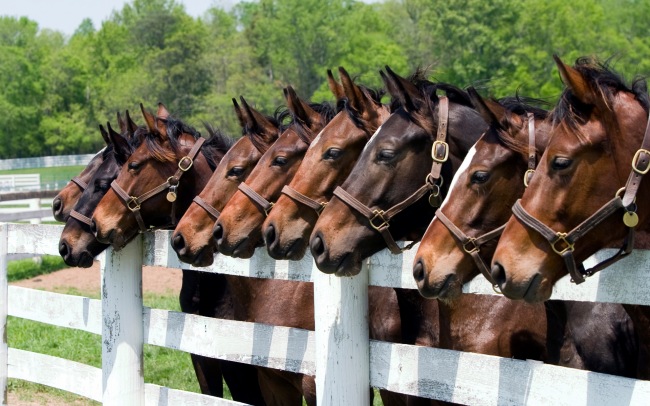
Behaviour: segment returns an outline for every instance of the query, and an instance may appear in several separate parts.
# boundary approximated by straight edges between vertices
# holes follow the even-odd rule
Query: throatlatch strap
[[[320,214],[327,204],[327,202],[319,202],[315,200],[310,198],[294,189],[290,185],[286,185],[282,188],[281,193],[286,195],[292,199],[309,207],[315,210],[319,216]]]
[[[215,221],[219,218],[220,214],[220,212],[215,208],[199,196],[196,196],[193,200],[194,204],[195,203],[206,211]]]
[[[274,204],[275,203],[270,202],[245,183],[243,182],[239,184],[238,189],[248,197],[258,208],[265,216],[269,216],[268,215]]]

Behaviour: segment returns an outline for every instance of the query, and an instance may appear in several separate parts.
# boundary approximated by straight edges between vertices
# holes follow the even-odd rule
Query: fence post
[[[365,265],[360,274],[354,277],[340,277],[325,274],[318,270],[314,262],[312,274],[314,282],[316,365],[316,384],[317,402],[319,406],[360,405],[359,406],[369,405],[369,338],[368,315],[368,270]]]
[[[117,252],[110,248],[105,253],[101,268],[102,272],[102,367],[103,389],[103,405],[129,406],[134,405],[144,405],[143,352],[143,315],[142,292],[142,265],[143,247],[142,236],[139,235],[123,249]]]
[[[1,405],[7,405],[7,392],[8,370],[8,351],[7,334],[8,296],[7,267],[8,263],[8,227],[6,223],[0,224],[0,335],[1,339],[0,344],[0,388],[2,391]]]

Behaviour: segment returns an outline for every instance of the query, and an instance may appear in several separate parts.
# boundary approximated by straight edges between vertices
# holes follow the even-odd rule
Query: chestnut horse
[[[424,182],[429,182],[433,161],[431,151],[435,146],[444,148],[434,150],[433,156],[442,164],[442,177],[450,179],[467,152],[483,132],[487,125],[478,112],[473,109],[466,93],[450,85],[436,84],[423,80],[415,82],[402,78],[387,68],[388,74],[384,79],[391,95],[400,100],[402,106],[391,115],[369,142],[347,180],[343,183],[344,194],[336,194],[324,210],[313,231],[311,246],[317,266],[326,272],[342,275],[359,273],[363,259],[391,243],[381,231],[383,224],[371,222],[378,218],[391,227],[392,239],[419,239],[434,213],[425,196],[417,192]],[[445,348],[527,359],[546,359],[546,326],[544,310],[525,304],[520,305],[499,297],[479,296],[467,296],[463,300],[452,303],[425,301],[420,304],[411,302],[413,310],[419,312],[438,305],[438,322],[428,333]],[[448,116],[444,100],[436,95],[436,89],[444,88],[449,98]],[[396,217],[384,216],[391,206],[400,208]],[[369,219],[363,211],[364,206],[377,217]],[[426,317],[416,315],[412,318],[428,321]],[[440,187],[439,180],[431,183]],[[448,135],[445,127],[448,122]],[[355,196],[353,201],[348,195]]]
[[[72,209],[83,192],[88,186],[91,179],[103,161],[104,153],[104,149],[101,149],[90,161],[78,176],[75,176],[57,195],[53,200],[52,205],[54,219],[60,222],[66,222]],[[120,114],[117,114],[119,127],[122,134],[133,134],[138,127],[131,119],[127,110],[126,115],[126,120],[123,120]],[[110,144],[107,133],[101,129],[101,134],[107,145]]]
[[[337,83],[329,70],[328,79],[330,89],[334,94],[344,114],[338,113],[312,143],[291,182],[283,188],[282,192],[262,227],[266,245],[270,256],[276,259],[301,259],[308,247],[309,236],[321,211],[332,196],[335,187],[342,183],[348,175],[366,143],[370,137],[390,114],[389,107],[380,103],[382,93],[354,84],[348,73],[340,66],[339,71],[342,84]]]
[[[650,187],[641,180],[649,165],[650,135],[648,129],[649,102],[645,80],[636,80],[630,88],[610,69],[589,59],[579,59],[573,68],[554,56],[566,89],[551,116],[553,126],[551,138],[529,187],[513,208],[514,216],[509,219],[494,254],[491,274],[506,296],[533,302],[548,299],[557,280],[568,273],[574,282],[581,283],[586,277],[632,250],[634,229],[648,231],[650,220],[648,206],[634,202],[645,202],[650,196]],[[640,376],[649,379],[650,372],[650,308],[646,306],[625,306],[634,321],[643,353],[639,362]],[[588,271],[578,264],[600,249],[621,241],[625,240],[619,255]]]
[[[233,195],[224,208],[216,222],[213,233],[219,252],[233,257],[250,258],[256,249],[262,242],[262,225],[275,200],[279,197],[282,189],[293,177],[315,135],[333,118],[334,110],[329,104],[310,104],[302,101],[290,86],[284,90],[288,106],[294,116],[294,122],[263,155],[245,182],[239,184],[239,190]]]
[[[212,231],[217,218],[227,203],[237,190],[238,185],[247,178],[261,157],[277,139],[280,133],[286,129],[280,125],[288,115],[288,110],[276,111],[275,117],[267,117],[251,107],[242,97],[242,109],[233,98],[239,121],[242,127],[244,136],[238,140],[222,159],[206,186],[197,197],[177,225],[171,239],[172,246],[181,261],[198,266],[208,266],[212,264],[216,246],[214,242]]]
[[[482,99],[474,89],[468,89],[475,106],[490,126],[470,152],[452,180],[449,193],[423,237],[414,261],[413,273],[421,295],[430,298],[442,298],[449,303],[460,297],[462,285],[482,272],[491,280],[488,266],[501,230],[511,213],[509,208],[523,192],[535,169],[538,155],[545,150],[550,129],[546,111],[526,105],[520,98],[508,98],[497,102]],[[570,367],[631,377],[636,373],[637,344],[631,321],[621,306],[613,304],[551,301],[545,303],[547,314],[548,362]]]

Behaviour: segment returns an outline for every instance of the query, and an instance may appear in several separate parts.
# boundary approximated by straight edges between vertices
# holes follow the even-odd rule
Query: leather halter
[[[326,206],[328,202],[319,202],[299,192],[290,186],[286,185],[282,188],[281,193],[286,195],[290,198],[295,201],[303,204],[313,209],[320,216],[321,213]]]
[[[88,184],[81,179],[80,177],[76,176],[71,179],[71,182],[75,183],[81,190],[82,192],[84,191],[88,188]]]
[[[624,223],[628,229],[628,233],[621,247],[618,252],[589,269],[585,269],[583,264],[577,265],[573,254],[576,241],[597,226],[611,215],[621,209],[625,209],[624,220],[626,216],[637,217],[635,200],[642,178],[650,169],[650,117],[649,117],[641,147],[636,152],[631,162],[632,170],[624,187],[618,190],[613,199],[608,202],[577,226],[567,233],[554,231],[526,211],[521,204],[520,199],[515,203],[512,209],[514,215],[525,225],[533,229],[543,236],[549,243],[554,252],[562,257],[571,277],[571,281],[577,284],[584,282],[586,278],[616,262],[629,254],[633,249],[636,224],[630,225]],[[561,248],[556,245],[562,243]],[[619,196],[624,191],[623,197]]]
[[[458,227],[438,208],[435,215],[456,239],[464,252],[472,257],[476,265],[485,278],[491,283],[493,288],[497,293],[501,294],[497,284],[491,275],[489,267],[480,255],[480,247],[486,243],[499,237],[505,228],[505,224],[491,231],[485,233],[479,237],[469,237]],[[528,113],[528,137],[529,141],[528,158],[528,169],[524,175],[524,184],[526,188],[535,170],[536,164],[535,131],[535,123],[533,113]]]
[[[258,193],[244,182],[239,184],[238,189],[247,196],[264,215],[267,216],[274,205],[274,203],[269,201]]]
[[[126,206],[134,215],[139,226],[139,232],[141,233],[162,227],[153,227],[147,228],[141,215],[140,210],[142,203],[160,193],[168,189],[170,190],[168,195],[173,194],[173,200],[167,199],[172,202],[171,217],[171,225],[176,225],[176,191],[178,187],[181,176],[192,167],[194,160],[205,140],[204,138],[198,138],[188,154],[180,159],[178,163],[178,168],[174,175],[171,176],[163,183],[149,191],[137,197],[131,196],[114,180],[110,185]]]
[[[408,197],[385,211],[380,209],[372,210],[338,185],[333,194],[368,219],[370,226],[382,235],[391,253],[398,254],[411,248],[417,241],[411,243],[402,248],[397,245],[389,230],[390,220],[399,213],[419,200],[430,192],[429,203],[436,208],[441,204],[436,202],[441,196],[441,190],[442,178],[440,173],[443,165],[447,160],[449,155],[449,147],[446,141],[449,103],[448,98],[443,96],[439,100],[438,123],[437,136],[432,147],[432,153],[433,163],[430,173],[426,176],[424,185]]]

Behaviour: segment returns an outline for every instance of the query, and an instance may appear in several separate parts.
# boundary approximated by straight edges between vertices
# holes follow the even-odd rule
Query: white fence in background
[[[57,243],[62,227],[7,224],[0,226],[0,325],[6,327],[6,314],[103,335],[102,369],[44,355],[8,348],[6,341],[0,346],[0,382],[6,386],[7,376],[45,384],[112,405],[144,404],[149,405],[220,405],[233,403],[223,400],[143,383],[142,345],[146,343],[217,358],[316,375],[318,405],[368,405],[368,386],[419,396],[472,405],[647,405],[650,398],[650,382],[548,365],[533,361],[523,361],[470,353],[380,342],[367,339],[367,285],[413,288],[411,266],[415,249],[396,257],[385,251],[370,258],[359,276],[352,278],[339,278],[321,274],[309,256],[300,261],[274,261],[261,249],[249,261],[218,256],[213,266],[199,270],[245,276],[313,282],[315,291],[316,331],[223,320],[142,307],[141,268],[143,264],[179,268],[188,266],[179,262],[169,243],[170,232],[159,231],[137,239],[119,252],[107,251],[102,257],[103,301],[10,286],[7,290],[6,275],[6,255],[12,253],[57,254]],[[577,287],[562,280],[555,289],[554,298],[629,303],[650,305],[650,255],[640,251]],[[477,278],[468,291],[492,294],[490,285]],[[6,340],[5,330],[0,335]]]
[[[40,178],[40,174],[16,174],[14,175],[0,175],[0,192],[6,192],[29,191],[40,190],[41,185]]]
[[[67,166],[85,166],[96,154],[83,154],[81,155],[73,155],[51,156],[24,158],[4,159],[0,159],[0,170],[20,169],[37,168]]]

